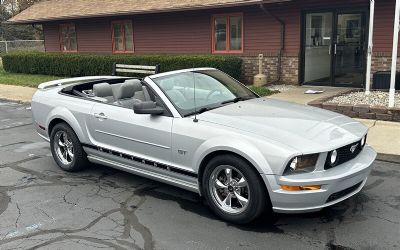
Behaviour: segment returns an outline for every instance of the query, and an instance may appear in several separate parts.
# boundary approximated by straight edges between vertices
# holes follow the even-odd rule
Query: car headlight
[[[363,148],[366,144],[367,139],[367,135],[365,135],[361,140],[361,147]]]
[[[304,155],[295,157],[289,161],[289,162],[284,172],[284,175],[295,174],[303,173],[307,173],[311,172],[315,170],[317,161],[319,156],[319,154],[310,154],[308,155]]]

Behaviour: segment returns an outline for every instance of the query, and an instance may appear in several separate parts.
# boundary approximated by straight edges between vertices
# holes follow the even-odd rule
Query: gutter
[[[277,79],[273,81],[267,83],[266,85],[274,84],[279,82],[281,81],[282,69],[282,59],[283,53],[285,49],[285,37],[286,23],[281,19],[275,15],[270,12],[269,10],[264,7],[264,4],[260,4],[260,9],[266,14],[274,18],[280,25],[281,26],[280,31],[280,48],[278,52],[278,56],[277,75]]]

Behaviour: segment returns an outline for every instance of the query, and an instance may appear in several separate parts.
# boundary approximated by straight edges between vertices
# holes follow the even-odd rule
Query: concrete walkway
[[[0,99],[5,99],[14,101],[25,102],[30,102],[34,93],[35,93],[36,89],[37,88],[23,87],[19,86],[7,85],[0,84]]]
[[[294,87],[289,89],[289,90],[270,96],[271,98],[276,99],[282,100],[289,101],[302,104],[306,104],[314,100],[321,98],[333,96],[338,94],[343,91],[348,90],[350,88],[331,87],[309,86],[300,86],[298,87]],[[303,93],[307,90],[320,90],[325,92],[318,94],[305,94]]]
[[[389,159],[393,155],[400,155],[400,123],[371,120],[364,120],[358,119],[370,128],[368,139],[368,143],[373,146],[378,153],[388,155]],[[270,98],[289,101],[304,104],[317,99],[337,94],[346,89],[345,88],[319,87],[302,86],[300,87],[296,87],[284,92],[270,96]],[[4,99],[25,102],[30,102],[34,93],[37,89],[33,88],[8,85],[0,85],[0,99]],[[309,89],[318,90],[322,90],[325,92],[321,94],[304,94],[304,91]]]
[[[355,119],[361,121],[370,128],[367,141],[379,154],[384,154],[386,159],[392,160],[392,155],[400,155],[400,123],[375,120]],[[335,95],[347,89],[345,88],[305,86],[292,88],[284,92],[270,96],[270,98],[298,103],[301,104],[306,104],[314,100]],[[316,90],[323,90],[325,93],[317,94],[304,94],[304,92],[309,89]]]

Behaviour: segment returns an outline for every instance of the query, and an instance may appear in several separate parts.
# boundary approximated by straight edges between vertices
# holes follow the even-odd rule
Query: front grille
[[[329,164],[329,159],[327,159],[325,165],[325,169],[329,169],[338,165],[342,164],[355,158],[362,150],[361,141],[359,141],[342,147],[338,149],[337,148],[338,157],[337,162],[333,166]],[[351,151],[352,147],[355,147],[353,152]]]
[[[363,182],[359,182],[359,183],[355,185],[341,191],[334,193],[328,197],[326,203],[339,199],[353,192],[359,188],[362,183]]]

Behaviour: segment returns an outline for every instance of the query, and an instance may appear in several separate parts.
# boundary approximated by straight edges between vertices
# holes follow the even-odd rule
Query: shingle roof
[[[39,23],[54,20],[59,20],[83,18],[107,16],[112,16],[128,14],[155,13],[162,12],[170,12],[174,11],[224,7],[255,4],[266,3],[290,1],[291,0],[44,0],[35,4],[7,21],[16,24]]]

